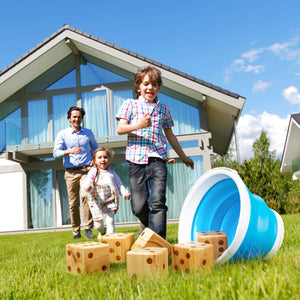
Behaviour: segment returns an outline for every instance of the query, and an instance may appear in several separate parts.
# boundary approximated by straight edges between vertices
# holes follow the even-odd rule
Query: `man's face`
[[[77,130],[81,128],[82,116],[80,111],[74,110],[71,113],[71,115],[69,119],[71,126],[73,129]]]

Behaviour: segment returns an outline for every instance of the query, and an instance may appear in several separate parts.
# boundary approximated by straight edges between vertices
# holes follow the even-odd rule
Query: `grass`
[[[61,232],[26,234],[0,236],[0,299],[99,299],[103,298],[108,299],[243,299],[300,299],[300,251],[299,247],[300,225],[300,214],[282,215],[285,226],[285,237],[281,247],[272,260],[258,259],[251,261],[236,262],[214,267],[210,273],[174,273],[169,265],[169,273],[167,277],[139,280],[128,278],[126,271],[126,264],[111,264],[110,273],[106,274],[74,276],[66,272],[66,259],[65,248],[66,244],[74,242],[71,232]],[[167,239],[171,244],[177,243],[178,224],[170,224],[168,228]],[[138,228],[117,228],[117,232],[137,232]],[[83,241],[83,238],[77,241]]]

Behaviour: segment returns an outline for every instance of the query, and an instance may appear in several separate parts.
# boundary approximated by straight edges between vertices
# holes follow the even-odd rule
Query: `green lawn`
[[[110,273],[106,274],[74,276],[66,272],[66,262],[65,245],[74,242],[71,231],[64,232],[25,234],[0,236],[0,299],[144,299],[281,299],[300,299],[300,249],[299,245],[300,227],[300,214],[282,216],[285,226],[285,234],[283,244],[273,259],[268,261],[261,259],[243,262],[229,263],[222,266],[215,266],[210,273],[173,273],[170,264],[168,277],[139,280],[128,278],[126,271],[126,264],[111,264]],[[172,244],[177,243],[177,236],[178,224],[168,225],[167,240]],[[137,232],[138,228],[117,228],[117,232]]]

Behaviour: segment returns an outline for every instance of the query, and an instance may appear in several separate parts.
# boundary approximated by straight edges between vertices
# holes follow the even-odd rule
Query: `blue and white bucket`
[[[222,230],[227,236],[228,242],[228,248],[224,252],[215,262],[217,264],[223,264],[228,261],[233,261],[241,259],[252,259],[260,257],[268,258],[272,258],[281,246],[284,234],[284,227],[282,219],[278,213],[267,206],[263,199],[258,196],[251,193],[241,179],[236,171],[226,168],[215,168],[204,173],[195,183],[190,190],[184,202],[180,216],[178,238],[179,243],[190,241],[197,241],[197,232]]]

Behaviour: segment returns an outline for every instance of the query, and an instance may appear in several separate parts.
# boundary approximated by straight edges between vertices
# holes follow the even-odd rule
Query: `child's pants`
[[[113,233],[115,232],[115,228],[114,219],[115,214],[114,212],[110,212],[106,217],[106,233]],[[104,230],[103,219],[102,220],[96,221],[94,221],[94,228],[100,232],[102,234],[104,234]]]

